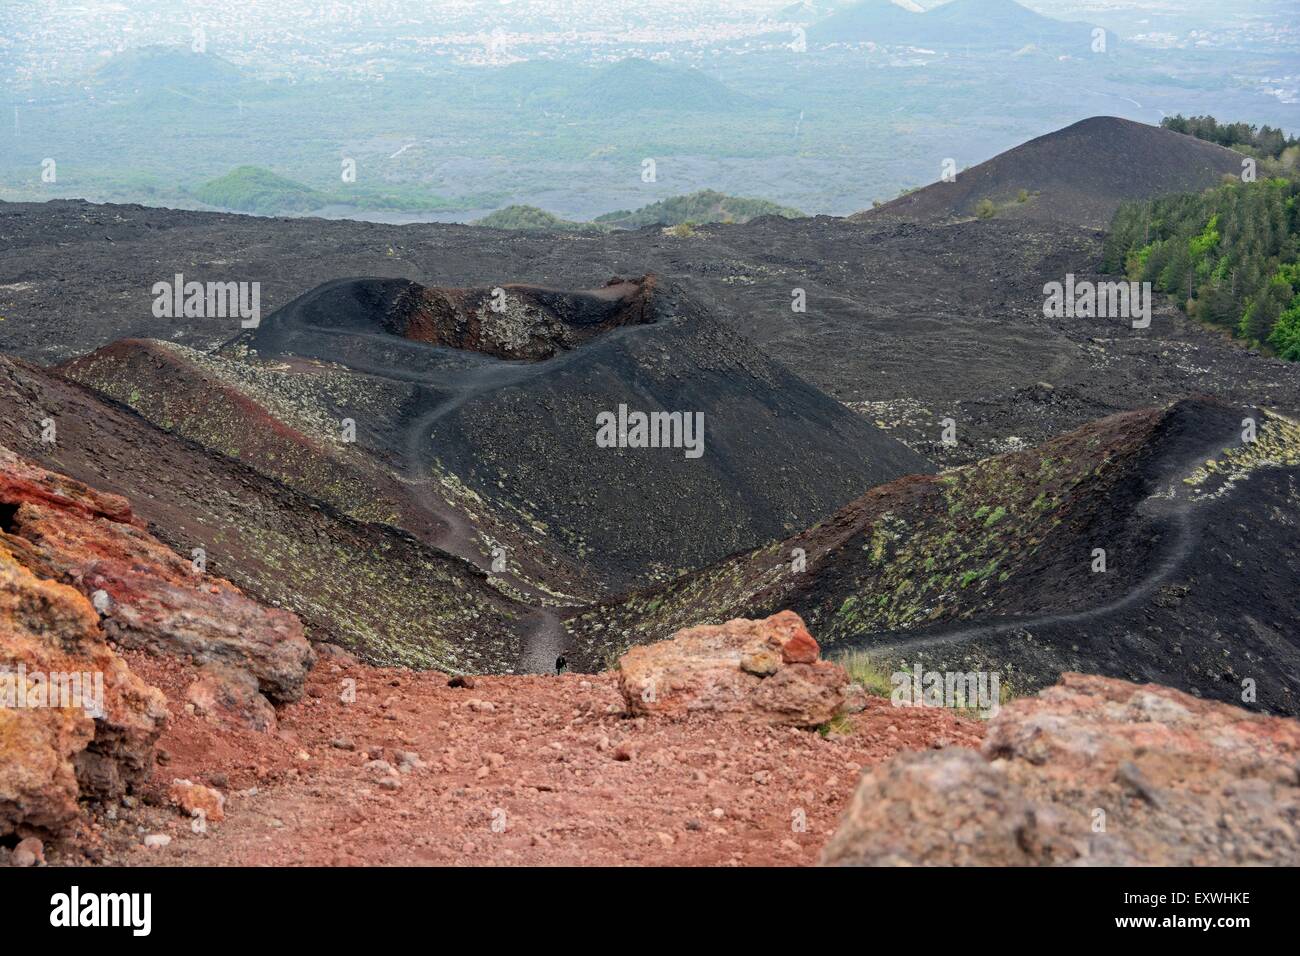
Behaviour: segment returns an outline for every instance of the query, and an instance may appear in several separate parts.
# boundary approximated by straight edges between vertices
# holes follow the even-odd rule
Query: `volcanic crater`
[[[400,292],[381,320],[387,330],[411,340],[473,351],[505,359],[542,360],[571,349],[611,329],[621,326],[647,324],[655,320],[650,302],[654,286],[653,276],[637,281],[614,279],[599,290],[569,292],[519,285],[500,286],[489,289],[461,289],[426,287],[412,283]]]

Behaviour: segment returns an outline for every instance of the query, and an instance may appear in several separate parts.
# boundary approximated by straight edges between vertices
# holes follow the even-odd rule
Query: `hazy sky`
[[[337,189],[339,156],[359,156],[372,181],[449,203],[448,216],[469,217],[518,201],[579,219],[703,188],[765,198],[808,211],[849,212],[935,178],[936,154],[973,162],[1086,116],[1105,113],[1154,124],[1173,112],[1202,113],[1300,131],[1300,0],[1028,0],[1024,5],[1047,15],[1104,27],[1121,38],[1114,61],[1036,47],[1032,24],[1014,51],[927,49],[904,43],[816,43],[798,63],[788,55],[793,24],[807,25],[848,0],[807,0],[812,12],[789,13],[793,0],[0,0],[0,184],[34,197],[54,193],[166,204],[192,203],[198,189],[242,166],[255,166],[324,191]],[[631,56],[656,59],[678,71],[695,67],[706,76],[669,79],[646,107],[637,88],[609,107],[613,121],[591,122],[572,98],[594,72]],[[725,109],[710,112],[717,84],[760,107],[740,120]],[[637,171],[647,149],[663,155],[665,175],[647,190]],[[59,158],[57,184],[40,180],[41,161]],[[112,60],[123,51],[151,45],[174,49]],[[186,56],[190,48],[213,54],[237,67]],[[164,131],[156,142],[134,134],[145,126]],[[960,0],[999,8],[1012,0]],[[999,41],[1006,34],[997,23],[984,33]],[[1016,70],[1018,87],[1000,79]]]

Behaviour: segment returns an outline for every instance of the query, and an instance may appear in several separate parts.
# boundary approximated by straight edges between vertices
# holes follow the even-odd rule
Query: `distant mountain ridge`
[[[210,53],[199,53],[182,46],[149,45],[128,49],[116,54],[95,72],[94,79],[120,87],[155,88],[170,86],[198,86],[236,81],[244,78],[240,69],[223,58]]]
[[[1041,15],[1011,0],[953,0],[923,13],[913,12],[888,0],[867,0],[860,4],[837,12],[813,25],[808,32],[809,40],[820,43],[855,42],[948,46],[953,45],[1018,49],[1033,45],[1056,49],[1076,49],[1079,55],[1092,54],[1096,28],[1091,24],[1063,21]],[[1107,50],[1118,38],[1107,30],[1104,35]]]
[[[567,98],[566,106],[572,112],[584,114],[612,114],[650,110],[662,110],[680,112],[728,112],[753,109],[758,101],[733,90],[723,83],[698,70],[666,66],[637,56],[621,60],[601,69]]]

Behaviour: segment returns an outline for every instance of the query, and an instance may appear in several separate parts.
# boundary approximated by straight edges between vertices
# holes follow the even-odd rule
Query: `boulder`
[[[957,748],[900,755],[865,771],[836,833],[825,847],[820,861],[829,865],[1130,865],[1141,866],[1300,865],[1300,722],[1250,712],[1155,685],[1139,685],[1102,677],[1066,673],[1055,687],[1003,706],[990,722],[981,753]]]
[[[201,816],[208,822],[220,822],[224,820],[225,795],[215,789],[183,779],[174,779],[169,789],[169,799],[188,816]]]
[[[186,698],[198,715],[216,722],[274,734],[278,725],[275,709],[260,692],[257,680],[247,671],[212,662],[202,668],[198,677],[186,690]]]
[[[42,841],[32,836],[22,840],[15,846],[11,857],[12,865],[18,867],[26,867],[45,863],[44,846]]]
[[[721,625],[700,626],[679,631],[670,640],[630,648],[619,661],[619,687],[630,712],[640,715],[681,716],[696,711],[777,724],[806,727],[821,725],[842,711],[849,679],[842,667],[819,659],[819,647],[795,612],[784,611],[763,620],[734,619]]]
[[[196,569],[192,560],[180,557],[148,533],[125,499],[102,492],[39,467],[0,447],[0,507],[8,513],[6,543],[16,560],[38,576],[70,585],[93,600],[101,615],[104,632],[118,644],[162,654],[182,654],[202,663],[215,662],[247,671],[273,701],[298,700],[314,655],[295,614],[261,606],[226,580]]]
[[[0,834],[58,832],[77,816],[79,795],[108,800],[119,798],[152,768],[154,746],[167,716],[163,694],[140,680],[109,646],[89,600],[72,587],[39,578],[18,561],[8,547],[9,536],[0,531]]]

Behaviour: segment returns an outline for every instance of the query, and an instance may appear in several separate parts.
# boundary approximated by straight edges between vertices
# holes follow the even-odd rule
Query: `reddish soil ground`
[[[841,731],[828,734],[753,725],[698,715],[682,721],[626,718],[613,674],[477,678],[474,689],[449,688],[445,674],[374,668],[326,659],[312,672],[304,700],[282,709],[276,735],[235,729],[186,713],[184,695],[195,669],[172,659],[128,652],[131,669],[166,693],[173,717],[159,745],[163,758],[135,805],[96,810],[66,842],[48,849],[51,863],[202,865],[804,865],[814,863],[856,783],[859,769],[898,752],[953,744],[978,745],[984,727],[946,711],[897,709],[877,697]],[[225,819],[199,834],[165,795],[176,777],[210,785],[227,795]],[[417,752],[423,765],[394,775],[368,763],[376,757],[398,767],[401,751]],[[143,838],[156,833],[172,837],[167,847],[145,848]],[[356,680],[355,702],[341,700],[346,680]]]

